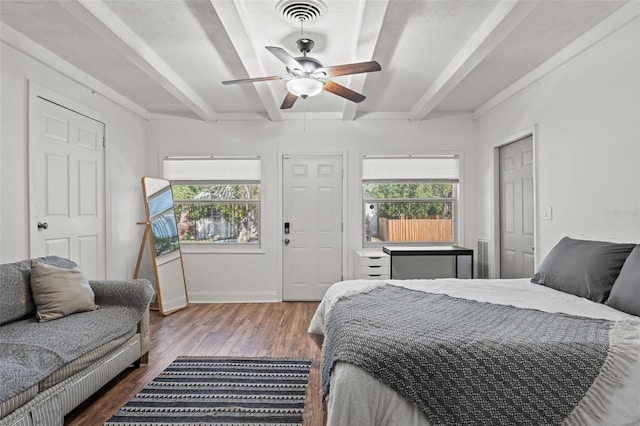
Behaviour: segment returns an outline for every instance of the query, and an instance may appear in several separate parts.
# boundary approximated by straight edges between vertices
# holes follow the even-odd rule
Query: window
[[[363,187],[364,243],[372,245],[379,243],[453,243],[455,239],[457,198],[459,175],[459,160],[457,156],[427,156],[379,157],[366,156],[363,160]]]
[[[256,157],[206,157],[202,158],[186,157],[166,157],[163,162],[163,176],[172,182],[174,201],[179,235],[181,243],[203,243],[247,245],[260,245],[260,159]]]

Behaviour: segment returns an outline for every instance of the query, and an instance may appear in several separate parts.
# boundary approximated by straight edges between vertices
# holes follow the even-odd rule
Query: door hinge
[[[107,137],[103,136],[103,147],[107,148],[106,147],[106,138]]]
[[[343,233],[344,229],[344,224],[345,223],[341,222],[341,230]]]

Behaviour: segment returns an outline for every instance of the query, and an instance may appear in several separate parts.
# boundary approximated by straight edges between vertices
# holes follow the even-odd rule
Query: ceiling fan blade
[[[223,81],[222,82],[223,85],[235,84],[246,83],[257,82],[275,80],[283,79],[283,77],[277,76],[267,76],[269,77],[250,78],[246,79],[242,79]]]
[[[266,46],[266,49],[274,55],[290,69],[299,71],[304,72],[303,66],[293,57],[287,52],[283,49],[279,47],[270,46]]]
[[[337,83],[330,81],[326,81],[324,85],[323,90],[324,90],[342,97],[349,100],[357,103],[362,102],[367,97]]]
[[[289,109],[293,106],[296,101],[298,97],[298,96],[295,95],[289,92],[288,92],[280,108],[281,109]]]
[[[370,61],[366,62],[356,63],[333,66],[325,67],[317,71],[325,72],[328,77],[333,77],[337,76],[354,74],[378,71],[380,71],[381,67],[378,62],[374,61]]]

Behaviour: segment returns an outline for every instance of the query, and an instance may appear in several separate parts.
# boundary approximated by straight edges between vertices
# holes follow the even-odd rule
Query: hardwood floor
[[[240,304],[193,304],[182,310],[165,317],[152,310],[150,323],[151,343],[149,364],[136,369],[131,368],[122,373],[94,396],[66,416],[65,426],[86,426],[101,425],[144,386],[162,371],[178,356],[185,355],[278,357],[302,357],[313,359],[303,423],[307,426],[319,426],[325,423],[320,394],[320,378],[319,367],[321,359],[321,352],[306,332],[318,302],[283,302],[279,303]]]

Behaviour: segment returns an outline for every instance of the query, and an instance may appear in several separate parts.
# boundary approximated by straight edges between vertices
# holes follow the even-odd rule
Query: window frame
[[[361,161],[362,170],[364,170],[364,162],[368,159],[434,159],[443,158],[448,159],[455,158],[457,162],[457,178],[447,179],[439,178],[407,179],[399,178],[365,179],[361,174],[361,201],[362,211],[361,215],[362,225],[362,248],[379,248],[383,246],[456,246],[458,241],[459,215],[459,206],[461,181],[460,176],[462,168],[461,156],[457,154],[437,155],[403,155],[385,156],[363,155]],[[366,219],[368,203],[419,203],[438,202],[451,203],[451,241],[383,241],[377,242],[367,241]],[[413,184],[428,183],[449,183],[453,185],[451,198],[372,198],[365,195],[364,185],[368,183],[409,183]]]
[[[180,239],[182,253],[201,253],[218,252],[241,253],[264,253],[262,246],[262,177],[260,172],[260,179],[188,179],[169,179],[172,185],[172,189],[177,186],[186,185],[194,186],[219,185],[259,185],[259,198],[254,200],[226,199],[206,200],[180,199],[174,196],[174,205],[183,204],[203,205],[222,204],[234,204],[253,205],[257,206],[256,220],[258,224],[258,233],[257,242],[227,242],[223,241],[217,242],[212,241],[200,242]],[[163,175],[165,171],[164,161],[187,160],[194,161],[201,160],[205,161],[218,160],[236,161],[249,160],[259,160],[261,171],[262,161],[261,156],[223,156],[181,157],[166,156],[161,159]]]

